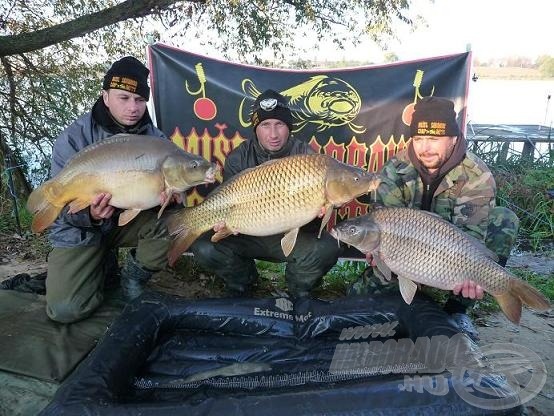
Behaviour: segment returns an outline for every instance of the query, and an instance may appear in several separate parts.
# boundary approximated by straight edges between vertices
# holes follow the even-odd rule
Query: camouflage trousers
[[[509,209],[504,207],[496,207],[490,211],[485,241],[485,245],[499,257],[498,263],[505,266],[511,251],[515,243],[519,227],[519,220],[515,213]],[[356,282],[353,283],[346,293],[349,295],[358,295],[372,293],[377,293],[398,292],[398,286],[395,278],[388,282],[377,268],[368,267]],[[447,302],[453,306],[450,307],[464,310],[471,306],[475,301],[451,294]]]

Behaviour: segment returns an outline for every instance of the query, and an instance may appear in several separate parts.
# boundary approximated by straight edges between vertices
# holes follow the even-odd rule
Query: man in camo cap
[[[398,153],[385,164],[381,172],[382,180],[376,194],[377,203],[391,207],[407,207],[434,212],[484,243],[499,256],[500,264],[505,265],[516,236],[519,223],[515,214],[507,208],[495,206],[496,186],[493,176],[485,163],[467,149],[467,143],[457,124],[454,103],[448,99],[437,97],[424,97],[415,106],[410,126],[411,141],[406,149]],[[454,295],[461,294],[466,300],[458,296],[451,296],[444,308],[458,320],[464,320],[466,307],[471,303],[468,299],[478,299],[483,297],[483,289],[470,280],[455,288]],[[359,292],[365,288],[363,282],[357,282],[354,292]],[[368,262],[373,261],[369,255]],[[460,324],[467,325],[467,321]]]

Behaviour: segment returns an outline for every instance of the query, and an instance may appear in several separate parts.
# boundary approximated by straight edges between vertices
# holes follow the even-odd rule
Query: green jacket
[[[434,194],[432,203],[431,210],[447,220],[480,240],[484,240],[487,230],[489,213],[495,206],[496,184],[492,174],[484,162],[467,150],[466,156],[462,162],[446,174]],[[382,181],[376,193],[376,201],[386,206],[420,208],[423,191],[423,183],[414,166],[410,161],[406,150],[402,150],[385,164],[381,173]]]

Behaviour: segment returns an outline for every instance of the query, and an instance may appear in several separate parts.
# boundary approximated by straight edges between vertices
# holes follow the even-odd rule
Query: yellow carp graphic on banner
[[[357,91],[348,83],[341,79],[324,75],[317,75],[302,83],[280,92],[284,96],[288,98],[295,124],[294,133],[302,130],[307,124],[317,124],[317,131],[321,132],[329,128],[348,125],[352,131],[359,134],[365,132],[365,127],[354,124],[353,120],[357,117],[361,108],[361,98]],[[261,92],[249,78],[242,81],[242,88],[246,96],[241,102],[239,109],[239,117],[242,127],[250,127],[250,108],[245,108],[246,100],[255,100]]]

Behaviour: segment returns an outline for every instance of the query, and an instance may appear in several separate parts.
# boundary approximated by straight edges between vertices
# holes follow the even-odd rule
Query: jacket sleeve
[[[404,207],[408,206],[404,193],[404,184],[398,173],[399,163],[394,159],[392,159],[384,165],[380,173],[380,177],[381,181],[376,191],[376,202],[384,206],[391,207]]]
[[[225,182],[246,168],[245,163],[247,162],[245,161],[246,155],[241,154],[243,153],[240,146],[230,153],[225,160],[223,172],[223,182]]]
[[[464,185],[459,194],[455,200],[455,204],[453,208],[452,223],[465,231],[469,234],[479,239],[484,241],[488,226],[489,215],[491,211],[495,206],[496,185],[491,171],[485,171],[474,177]]]

